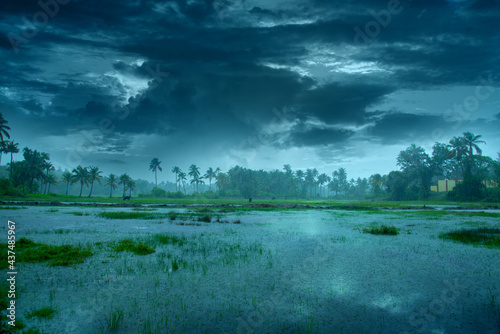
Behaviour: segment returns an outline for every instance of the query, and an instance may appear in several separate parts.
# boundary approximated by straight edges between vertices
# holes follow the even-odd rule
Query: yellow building
[[[453,190],[457,184],[463,180],[464,179],[452,179],[450,180],[438,180],[435,186],[431,186],[431,191],[436,192],[445,192]],[[496,182],[492,180],[485,180],[483,182],[487,188],[492,188],[497,186]]]

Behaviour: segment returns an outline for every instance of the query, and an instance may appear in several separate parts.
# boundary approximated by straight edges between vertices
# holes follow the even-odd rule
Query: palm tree
[[[182,186],[185,194],[186,194],[185,185],[185,181],[187,180],[187,176],[185,172],[180,171],[178,175],[178,179],[179,185],[179,187],[182,182]]]
[[[90,166],[89,169],[89,181],[91,184],[91,189],[88,197],[91,197],[92,194],[94,181],[97,181],[100,185],[101,183],[102,176],[100,174],[103,172],[99,170],[99,167],[94,166]]]
[[[179,181],[178,176],[182,171],[179,167],[175,166],[174,166],[171,171],[176,174],[176,178],[175,176],[176,182],[176,191],[178,191],[178,189],[177,185]],[[180,189],[180,185],[179,183],[179,187]]]
[[[196,191],[198,191],[198,184],[199,184],[201,179],[200,176],[199,167],[198,167],[194,164],[193,164],[189,167],[189,171],[188,175],[191,176],[192,180],[191,183],[195,183],[196,185]]]
[[[53,174],[49,174],[46,181],[48,185],[47,195],[48,194],[50,193],[50,186],[53,185],[57,185],[58,183],[57,177]]]
[[[48,184],[47,182],[49,174],[50,171],[54,171],[55,169],[54,165],[50,162],[49,163],[50,157],[50,155],[46,153],[42,153],[42,157],[44,158],[43,166],[45,170],[46,174],[44,178],[45,182],[45,188],[44,193],[47,193],[47,188]]]
[[[66,195],[68,195],[68,193],[70,182],[71,184],[73,183],[72,179],[73,181],[72,175],[69,171],[65,171],[62,175],[62,181],[60,182],[63,182],[67,183]]]
[[[110,186],[110,199],[112,196],[112,191],[117,188],[117,182],[118,180],[116,175],[112,174],[111,174],[105,179],[106,181],[105,186]]]
[[[7,130],[11,130],[9,126],[5,125],[9,122],[5,120],[1,112],[0,114],[0,141],[3,141],[5,136],[10,139],[10,135],[7,131]]]
[[[211,183],[213,178],[216,178],[217,172],[218,174],[217,170],[221,171],[220,170],[218,167],[216,171],[214,171],[211,166],[207,171],[205,175],[204,174],[204,178],[209,179],[209,190],[211,190]]]
[[[80,165],[73,169],[72,174],[73,172],[72,179],[73,183],[75,183],[79,182],[81,185],[80,193],[79,196],[81,197],[84,183],[87,187],[88,186],[89,178],[89,173],[86,167],[84,168]]]
[[[128,181],[127,185],[129,190],[129,196],[131,196],[131,191],[135,189],[136,184],[134,180],[131,177]]]
[[[11,154],[10,171],[11,176],[12,174],[13,156],[14,153],[18,153],[19,151],[19,144],[14,142],[15,141],[12,141],[8,143],[6,148],[5,153],[9,153]]]
[[[482,137],[481,135],[474,135],[473,133],[469,132],[465,132],[464,134],[463,132],[464,143],[469,149],[469,156],[473,157],[473,150],[475,150],[477,154],[481,155],[482,151],[477,144],[486,144],[486,142],[478,139]]]
[[[320,174],[317,179],[317,183],[319,184],[320,188],[320,197],[321,195],[321,189],[324,184],[328,183],[328,178],[330,177],[324,173],[322,174]]]
[[[3,153],[7,153],[7,147],[8,141],[2,141],[4,140],[0,141],[0,165],[1,163],[1,157]]]
[[[460,161],[461,160],[463,156],[467,155],[467,143],[466,143],[464,138],[462,137],[453,137],[449,142],[449,144],[445,146],[450,149],[450,158],[454,158],[458,161]]]
[[[153,171],[155,174],[155,185],[157,188],[157,170],[162,171],[162,168],[160,167],[161,161],[158,160],[158,158],[153,158],[155,159],[152,159],[149,166],[149,170]]]
[[[128,189],[127,187],[129,182],[131,178],[130,177],[127,173],[123,174],[119,177],[119,181],[118,184],[123,184],[124,188],[123,195],[124,197],[127,189]]]

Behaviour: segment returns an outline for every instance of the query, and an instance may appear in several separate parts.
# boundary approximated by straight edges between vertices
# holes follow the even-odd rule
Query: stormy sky
[[[430,153],[434,141],[445,142],[467,130],[484,136],[483,153],[496,158],[500,148],[500,0],[363,0],[359,1],[309,0],[142,0],[130,1],[90,0],[4,0],[0,4],[0,111],[9,122],[12,138],[21,144],[49,153],[56,167],[71,169],[79,165],[97,165],[106,173],[128,173],[134,178],[153,179],[148,167],[151,158],[159,158],[164,168],[158,180],[174,180],[171,167],[178,166],[185,170],[194,162],[203,170],[219,167],[224,171],[235,165],[256,169],[281,169],[287,162],[294,169],[316,168],[329,174],[340,167],[346,167],[349,178],[396,170],[396,155],[412,143],[423,146]]]

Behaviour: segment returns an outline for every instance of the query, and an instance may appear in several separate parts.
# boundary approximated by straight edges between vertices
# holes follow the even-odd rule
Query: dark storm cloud
[[[380,117],[376,124],[368,129],[368,134],[372,136],[373,139],[380,140],[385,144],[393,144],[412,141],[416,142],[424,140],[432,140],[435,135],[434,131],[449,127],[446,124],[442,117],[423,115],[419,115],[399,113],[395,113],[393,114],[387,114]]]
[[[290,133],[290,140],[292,144],[298,147],[311,146],[327,146],[331,144],[335,144],[341,142],[343,142],[352,136],[355,132],[343,129],[333,129],[314,126],[309,126],[302,124],[294,126],[294,127]]]
[[[289,140],[279,144],[283,147],[314,147],[347,142],[355,136],[357,130],[346,130],[345,126],[360,128],[369,124],[369,139],[390,143],[420,137],[429,137],[434,125],[447,126],[439,116],[422,115],[418,112],[401,114],[381,110],[377,117],[366,112],[400,89],[425,89],[455,85],[477,85],[478,76],[498,72],[500,61],[500,10],[498,0],[462,1],[428,0],[411,1],[401,0],[401,11],[391,16],[387,24],[379,24],[379,32],[363,43],[363,38],[356,39],[356,27],[366,34],[366,24],[380,21],[389,3],[374,0],[328,1],[324,0],[275,2],[178,0],[125,2],[88,0],[74,0],[59,6],[59,12],[14,56],[6,33],[21,33],[22,16],[29,18],[41,9],[37,1],[3,1],[0,6],[4,22],[0,24],[0,60],[8,61],[8,65],[0,74],[0,87],[5,87],[3,102],[27,112],[26,119],[38,119],[40,124],[54,124],[39,131],[63,136],[78,130],[98,127],[100,121],[108,117],[113,123],[113,132],[102,136],[108,144],[100,147],[101,152],[124,152],[135,145],[133,140],[122,140],[128,136],[154,135],[179,142],[196,143],[201,138],[208,138],[226,149],[265,131],[274,121],[296,124],[283,134]],[[287,107],[294,111],[283,119],[272,112]],[[60,71],[44,68],[42,64],[52,64],[58,59]],[[154,72],[158,64],[167,76],[158,80]],[[78,57],[88,68],[73,68]],[[72,59],[56,58],[66,52]],[[320,67],[315,73],[307,66]]]

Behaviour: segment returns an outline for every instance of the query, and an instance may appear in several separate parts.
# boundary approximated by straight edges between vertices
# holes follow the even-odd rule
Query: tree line
[[[413,144],[399,153],[396,160],[400,170],[383,175],[376,173],[367,178],[348,179],[346,168],[339,168],[330,174],[319,173],[317,169],[293,170],[289,164],[285,164],[282,170],[275,169],[270,171],[256,170],[235,166],[223,173],[220,168],[208,168],[204,174],[196,164],[192,164],[185,173],[179,166],[172,167],[171,171],[175,176],[175,192],[167,192],[164,188],[165,184],[158,186],[158,172],[164,171],[158,158],[153,158],[149,164],[149,170],[154,173],[154,187],[149,194],[158,197],[181,197],[190,194],[199,194],[201,185],[205,190],[204,195],[208,197],[279,198],[294,198],[377,199],[405,200],[426,199],[431,195],[430,186],[434,179],[464,179],[453,191],[448,193],[450,199],[469,200],[490,198],[500,200],[498,188],[489,191],[484,184],[484,180],[493,180],[500,184],[500,162],[482,154],[480,146],[486,144],[481,137],[470,132],[465,132],[462,136],[454,137],[447,143],[435,143],[430,156],[422,147]],[[9,178],[0,179],[0,194],[50,193],[51,186],[65,184],[65,194],[68,195],[70,185],[79,186],[79,196],[83,196],[84,187],[89,189],[87,197],[91,197],[96,183],[109,188],[109,197],[113,197],[113,191],[121,186],[122,194],[131,196],[137,184],[127,173],[119,175],[111,174],[103,176],[99,166],[77,166],[71,171],[64,171],[58,180],[49,154],[25,147],[22,151],[23,161],[13,161],[13,154],[20,152],[18,142],[3,140],[10,137],[8,123],[0,112],[0,162],[3,153],[10,154]]]

